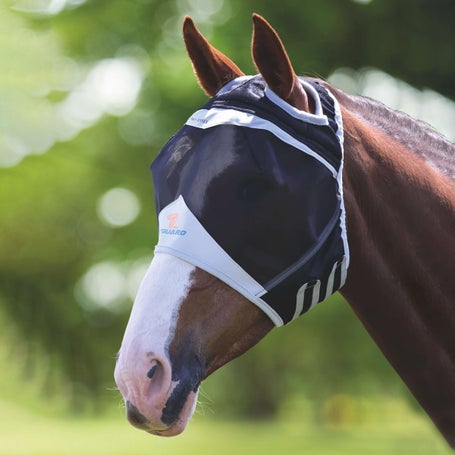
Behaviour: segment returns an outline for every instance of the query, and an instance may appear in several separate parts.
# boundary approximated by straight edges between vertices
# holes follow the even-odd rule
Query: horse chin
[[[154,429],[152,425],[146,430],[148,433],[159,436],[167,437],[176,436],[180,434],[184,431],[188,424],[195,410],[197,402],[198,391],[194,392],[190,392],[186,400],[180,413],[173,423],[168,426],[163,428],[163,425],[157,425]]]

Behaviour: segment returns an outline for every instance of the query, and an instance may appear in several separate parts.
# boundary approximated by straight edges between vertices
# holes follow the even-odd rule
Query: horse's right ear
[[[192,62],[195,73],[200,84],[204,90],[209,96],[213,96],[226,84],[232,80],[244,74],[231,60],[211,45],[196,27],[190,17],[186,16],[183,23],[183,36],[187,51]]]

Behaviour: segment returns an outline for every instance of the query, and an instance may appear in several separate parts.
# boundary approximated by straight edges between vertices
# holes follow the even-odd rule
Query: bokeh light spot
[[[98,216],[103,222],[112,227],[122,227],[131,223],[136,219],[140,212],[141,206],[138,198],[134,192],[125,188],[118,187],[108,191],[99,199],[97,209]]]
[[[120,267],[114,263],[110,262],[102,262],[92,266],[83,277],[80,284],[84,295],[90,307],[99,307],[115,311],[121,309],[124,305],[124,300],[126,285],[125,277]]]

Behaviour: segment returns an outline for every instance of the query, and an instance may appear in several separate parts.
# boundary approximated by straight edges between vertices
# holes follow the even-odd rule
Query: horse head
[[[335,100],[326,94],[323,88],[297,77],[279,37],[270,25],[258,15],[253,15],[252,57],[260,75],[246,77],[239,68],[205,39],[187,16],[183,26],[184,40],[200,85],[211,98],[207,106],[192,115],[185,126],[167,143],[152,165],[157,210],[159,214],[159,240],[152,263],[138,291],[116,364],[115,380],[126,402],[127,418],[132,424],[153,434],[169,436],[182,432],[194,411],[200,382],[217,369],[253,346],[275,326],[289,322],[338,289],[344,283],[348,252],[343,240],[344,218],[341,189],[342,132]],[[329,122],[326,111],[333,113]]]

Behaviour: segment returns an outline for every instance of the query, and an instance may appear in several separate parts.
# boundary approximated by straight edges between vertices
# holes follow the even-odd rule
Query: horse
[[[280,36],[263,17],[253,14],[252,56],[259,75],[247,77],[238,66],[208,42],[188,16],[183,23],[183,38],[197,79],[211,101],[195,113],[165,146],[152,165],[160,237],[152,261],[138,291],[116,362],[114,377],[125,402],[127,418],[132,425],[156,435],[171,436],[182,433],[194,412],[200,383],[214,371],[251,348],[274,327],[287,324],[339,289],[375,342],[450,445],[455,446],[455,147],[426,125],[370,99],[347,94],[320,79],[297,77]]]

